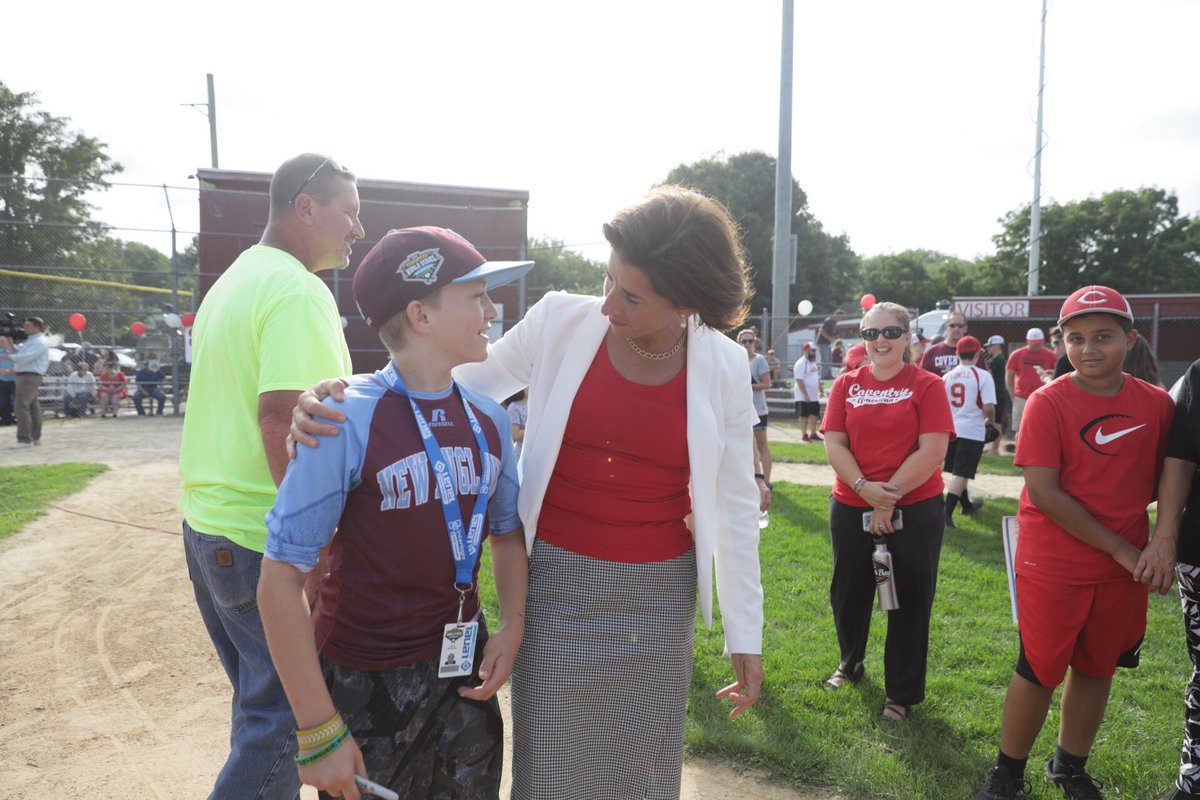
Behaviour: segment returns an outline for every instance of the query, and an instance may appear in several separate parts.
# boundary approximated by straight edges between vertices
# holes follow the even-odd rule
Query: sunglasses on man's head
[[[349,171],[340,166],[338,163],[331,158],[327,158],[320,163],[300,186],[296,191],[289,202],[293,205],[303,191],[316,177],[321,171],[327,167],[331,168],[335,172],[341,174],[349,174]]]
[[[901,337],[906,332],[905,328],[898,326],[889,326],[882,328],[866,328],[860,330],[861,338],[866,341],[876,341],[881,335],[888,340],[895,340]]]

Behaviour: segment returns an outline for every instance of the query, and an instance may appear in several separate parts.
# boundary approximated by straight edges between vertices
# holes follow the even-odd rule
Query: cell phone
[[[376,796],[385,800],[399,800],[399,795],[395,792],[366,778],[356,775],[355,780],[357,786],[362,791]]]
[[[903,529],[903,517],[901,509],[893,509],[891,520],[893,530],[898,531]],[[873,511],[863,512],[863,531],[868,532],[870,528],[870,524],[873,517]]]

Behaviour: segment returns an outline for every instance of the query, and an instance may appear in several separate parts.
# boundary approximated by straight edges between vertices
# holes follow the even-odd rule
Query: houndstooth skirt
[[[696,596],[696,565],[694,549],[669,561],[641,564],[618,563],[582,556],[538,539],[531,556],[524,639],[512,674],[513,767],[512,800],[675,800],[679,799],[687,699],[692,679]]]

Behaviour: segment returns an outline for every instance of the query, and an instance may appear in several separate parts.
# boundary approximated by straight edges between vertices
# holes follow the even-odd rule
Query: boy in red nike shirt
[[[1076,290],[1063,305],[1059,321],[1074,370],[1029,397],[1014,462],[1024,468],[1025,485],[1018,509],[1020,536],[1016,555],[1017,595],[1021,649],[1005,702],[999,756],[976,800],[1014,798],[1022,788],[1027,757],[1044,723],[1055,687],[1065,679],[1057,750],[1046,766],[1046,776],[1072,798],[1102,798],[1099,789],[1084,767],[1101,722],[1116,666],[1136,667],[1146,623],[1148,588],[1164,592],[1171,586],[1173,553],[1164,558],[1157,541],[1148,545],[1147,506],[1153,499],[1173,414],[1173,402],[1164,390],[1122,373],[1123,358],[1137,336],[1128,302],[1116,291],[1099,285]]]

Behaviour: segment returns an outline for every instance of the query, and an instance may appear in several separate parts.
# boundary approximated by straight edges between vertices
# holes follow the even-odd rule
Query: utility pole
[[[210,135],[211,163],[213,169],[219,168],[218,155],[216,119],[216,111],[214,81],[213,74],[209,73],[207,77],[207,103],[185,103],[180,105],[194,108],[207,116],[209,123]]]
[[[790,281],[794,260],[791,230],[792,208],[791,139],[794,0],[783,0],[779,117],[779,135],[777,161],[772,280],[772,324],[767,348],[773,346],[786,333],[789,316]]]
[[[1037,296],[1040,292],[1040,249],[1041,227],[1040,213],[1041,193],[1041,159],[1043,147],[1043,107],[1045,60],[1045,48],[1047,0],[1042,1],[1038,102],[1036,126],[1034,181],[1034,191],[1031,212],[1029,262],[1027,290],[1027,296]]]

